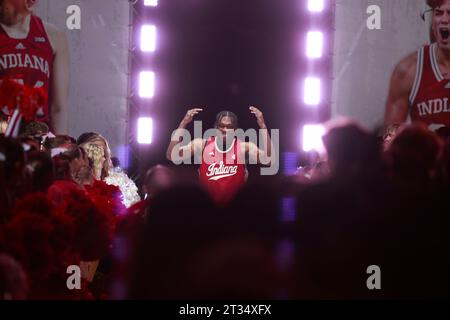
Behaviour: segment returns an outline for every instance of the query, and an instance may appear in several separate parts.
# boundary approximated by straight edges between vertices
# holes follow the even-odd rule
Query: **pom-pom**
[[[38,110],[46,104],[48,100],[47,92],[42,88],[34,88],[23,85],[9,78],[3,80],[0,84],[0,107],[6,107],[8,114],[12,114],[17,107],[21,114],[26,121],[30,121],[34,119]]]

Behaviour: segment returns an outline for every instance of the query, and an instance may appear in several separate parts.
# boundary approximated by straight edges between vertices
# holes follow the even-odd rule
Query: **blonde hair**
[[[95,150],[88,145],[90,145],[99,142],[103,143],[104,147],[103,149],[105,161],[102,165],[101,175],[100,179],[103,180],[107,177],[111,168],[112,168],[111,153],[107,140],[101,135],[97,133],[92,132],[90,133],[86,133],[81,135],[78,139],[77,144],[85,150],[87,155],[92,162],[94,168],[101,166],[98,162],[99,160],[95,154]]]

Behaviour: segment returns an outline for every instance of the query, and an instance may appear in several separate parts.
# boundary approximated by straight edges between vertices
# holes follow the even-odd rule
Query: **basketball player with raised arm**
[[[69,53],[67,41],[64,33],[58,30],[53,26],[43,21],[32,12],[32,7],[37,0],[0,0],[0,79],[12,79],[29,87],[43,87],[49,98],[47,102],[37,114],[35,120],[47,123],[53,132],[59,134],[64,134],[68,132],[67,125],[67,106],[69,75]]]
[[[252,163],[259,163],[268,164],[271,153],[271,142],[267,127],[264,120],[263,113],[257,108],[252,105],[249,109],[251,113],[255,115],[259,127],[262,132],[262,145],[265,147],[261,150],[255,143],[251,142],[242,141],[235,136],[235,132],[238,128],[238,121],[237,117],[233,112],[227,111],[222,111],[216,116],[215,127],[217,134],[207,139],[201,138],[196,138],[184,146],[179,147],[179,152],[174,152],[174,148],[181,142],[176,138],[171,141],[167,150],[166,155],[169,160],[174,161],[175,155],[179,159],[191,158],[195,155],[201,155],[201,162],[199,170],[199,182],[209,193],[214,201],[219,204],[224,204],[230,201],[239,190],[246,183],[247,177],[246,163],[252,158]],[[193,120],[194,116],[204,109],[199,108],[194,108],[187,111],[185,116],[177,129],[185,129]]]
[[[434,131],[442,127],[450,127],[450,105],[449,101],[450,95],[450,0],[427,0],[427,4],[432,8],[432,33],[436,42],[422,47],[399,62],[392,74],[385,112],[384,126],[387,131],[393,126],[397,126],[407,120],[409,114],[412,122],[423,122],[429,129]]]

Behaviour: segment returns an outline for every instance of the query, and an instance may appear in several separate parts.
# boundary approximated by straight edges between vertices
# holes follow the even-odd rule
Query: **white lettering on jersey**
[[[15,53],[13,54],[5,54],[0,57],[0,70],[4,69],[2,70],[18,67],[28,68],[36,70],[39,70],[47,76],[47,78],[50,78],[49,69],[49,64],[47,60],[45,60],[41,57],[20,53]]]
[[[448,107],[448,98],[438,99],[440,98],[437,99],[429,100],[426,102],[421,102],[417,104],[417,108],[420,116],[423,116],[445,112],[450,112],[449,108]]]
[[[211,180],[216,181],[226,177],[232,176],[236,174],[238,166],[236,165],[225,166],[221,160],[219,165],[215,162],[210,165],[209,166],[206,175],[207,177],[211,177],[207,180]]]

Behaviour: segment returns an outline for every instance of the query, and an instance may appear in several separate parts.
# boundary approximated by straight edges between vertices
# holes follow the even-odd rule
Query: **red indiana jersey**
[[[202,162],[199,169],[199,178],[201,185],[205,187],[215,202],[222,204],[230,201],[245,183],[246,179],[246,170],[245,163],[238,164],[238,153],[241,141],[239,139],[235,139],[230,147],[225,151],[220,151],[216,143],[216,137],[212,137],[208,139],[203,150],[202,158]]]
[[[41,19],[31,14],[29,32],[27,37],[23,39],[15,39],[8,36],[4,29],[0,25],[0,79],[15,79],[16,81],[29,87],[43,87],[49,97],[50,80],[50,76],[52,72],[53,56],[53,50]],[[49,107],[47,101],[40,111],[39,110],[35,120],[49,124]]]
[[[416,74],[412,90],[409,99],[411,120],[421,122],[427,124],[430,129],[435,130],[443,126],[450,126],[450,105],[449,101],[450,95],[450,79],[444,79],[437,62],[437,43],[422,47],[418,52]]]

